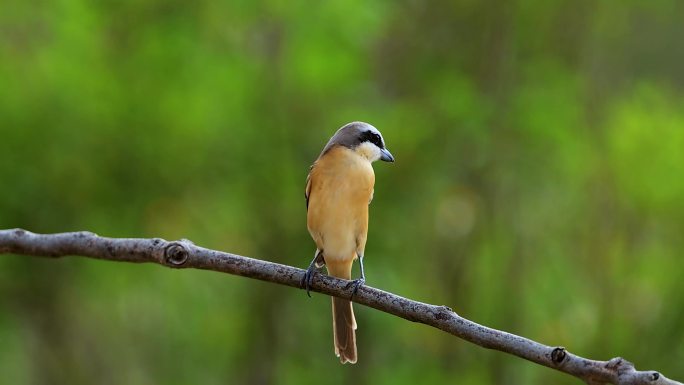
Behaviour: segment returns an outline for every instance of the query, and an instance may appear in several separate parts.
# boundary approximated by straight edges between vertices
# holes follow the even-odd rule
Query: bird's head
[[[385,145],[384,140],[380,132],[373,126],[367,123],[361,122],[351,122],[340,128],[330,140],[322,152],[324,153],[335,145],[343,146],[350,149],[371,162],[379,160],[390,162],[394,162],[394,158]]]

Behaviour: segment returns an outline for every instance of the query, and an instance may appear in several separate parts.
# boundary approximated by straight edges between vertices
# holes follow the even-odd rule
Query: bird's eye
[[[373,143],[379,148],[384,148],[384,146],[382,142],[382,138],[378,134],[374,134],[373,137]]]
[[[370,131],[366,131],[361,134],[361,142],[366,142],[366,141],[374,144],[379,148],[384,148],[382,141],[382,140],[379,134]]]

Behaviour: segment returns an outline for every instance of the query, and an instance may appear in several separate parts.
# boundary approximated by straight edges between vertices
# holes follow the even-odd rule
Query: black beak
[[[392,155],[387,149],[383,148],[382,150],[381,148],[381,155],[380,160],[387,162],[393,162],[395,161],[393,156]]]

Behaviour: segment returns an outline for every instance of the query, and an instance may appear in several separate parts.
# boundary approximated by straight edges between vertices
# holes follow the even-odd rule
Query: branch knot
[[[188,257],[188,251],[185,246],[178,242],[172,242],[165,248],[164,257],[165,262],[170,265],[174,266],[178,266],[182,265],[187,261]]]
[[[551,359],[553,363],[558,364],[562,363],[564,359],[565,359],[567,355],[566,350],[564,347],[557,347],[552,350],[551,355]]]

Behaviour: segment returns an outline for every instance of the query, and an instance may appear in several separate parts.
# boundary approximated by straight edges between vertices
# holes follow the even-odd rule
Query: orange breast
[[[311,171],[310,180],[309,204],[307,218],[308,229],[318,248],[323,250],[326,263],[349,261],[355,259],[365,246],[368,224],[368,205],[372,195],[375,176],[370,162],[348,149],[341,147],[332,149],[317,161]]]

